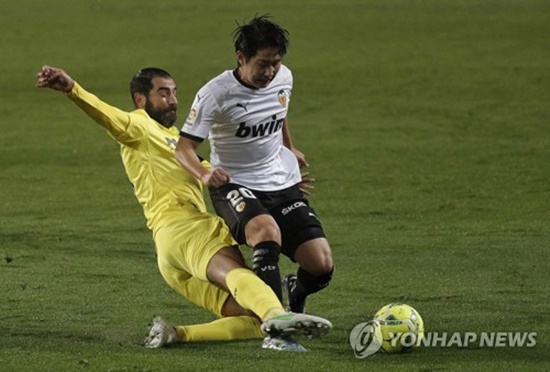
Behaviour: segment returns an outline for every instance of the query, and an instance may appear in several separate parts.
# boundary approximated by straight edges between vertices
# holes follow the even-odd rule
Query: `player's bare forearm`
[[[201,179],[202,176],[209,172],[208,169],[203,166],[202,165],[196,155],[195,151],[198,146],[197,143],[184,137],[180,137],[177,144],[175,152],[175,157],[182,167],[197,179]]]
[[[298,161],[300,167],[308,167],[309,165],[303,153],[294,147],[291,136],[289,126],[288,118],[285,118],[283,125],[283,142],[284,146],[291,150],[296,157]]]
[[[198,179],[202,181],[206,186],[219,187],[229,182],[229,174],[222,168],[218,168],[211,171],[202,165],[199,160],[196,153],[199,143],[190,139],[181,136],[176,147],[175,156],[180,165],[191,174]]]
[[[125,112],[104,102],[96,96],[88,92],[80,86],[62,69],[45,65],[37,74],[37,87],[42,88],[48,88],[63,92],[68,97],[89,116],[95,121],[109,131],[117,140],[125,132],[130,123],[131,119],[129,115]]]

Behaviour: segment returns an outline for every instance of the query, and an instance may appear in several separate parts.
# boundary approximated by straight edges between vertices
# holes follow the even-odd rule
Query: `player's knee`
[[[317,268],[317,275],[328,275],[332,276],[332,273],[334,268],[334,264],[331,255],[324,255],[321,260]]]
[[[332,260],[323,260],[310,269],[309,272],[316,276],[325,276],[325,275],[329,277],[329,281],[332,276],[333,268],[333,264]]]
[[[261,236],[261,240],[264,241],[275,241],[280,242],[281,240],[281,234],[279,229],[277,225],[275,224],[272,224],[268,225],[263,225],[259,230],[259,235]]]
[[[307,266],[307,271],[311,273],[312,275],[319,276],[328,274],[332,272],[334,264],[333,263],[331,254],[326,254],[321,252],[316,255],[310,259],[310,261],[303,266]]]
[[[267,215],[261,215],[254,218],[248,222],[246,228],[245,228],[247,244],[251,246],[254,246],[260,242],[271,241],[277,242],[279,245],[281,242],[281,234],[280,230],[275,221],[271,216]]]
[[[317,263],[316,268],[317,275],[331,274],[333,270],[334,265],[331,252],[328,244],[324,244],[322,248],[317,251],[317,255],[315,262]]]
[[[297,250],[295,256],[296,260],[302,268],[313,275],[318,276],[328,274],[332,272],[334,265],[331,250],[325,238],[314,241],[309,241],[301,245]]]

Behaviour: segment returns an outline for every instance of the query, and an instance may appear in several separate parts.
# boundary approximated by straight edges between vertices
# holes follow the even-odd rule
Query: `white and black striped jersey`
[[[201,141],[208,137],[211,149],[210,160],[213,168],[221,167],[230,173],[231,182],[240,184],[254,190],[273,191],[284,189],[300,182],[301,178],[298,162],[294,154],[283,145],[282,125],[287,115],[293,81],[291,72],[286,66],[282,65],[273,81],[266,88],[254,89],[239,81],[235,71],[228,70],[211,80],[198,91],[187,119],[180,131],[180,135],[196,140]]]

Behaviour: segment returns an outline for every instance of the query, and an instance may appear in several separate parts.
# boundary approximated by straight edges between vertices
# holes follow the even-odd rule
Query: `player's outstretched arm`
[[[45,65],[37,74],[37,87],[42,88],[49,88],[67,93],[71,91],[74,86],[75,82],[64,70],[57,68]]]
[[[54,90],[62,92],[95,121],[102,126],[116,139],[121,143],[134,143],[140,140],[144,132],[138,124],[134,125],[131,134],[128,129],[135,120],[135,116],[130,115],[126,112],[119,109],[104,102],[96,96],[88,92],[77,83],[62,69],[45,65],[37,74],[37,81],[36,86],[40,88],[50,88]]]

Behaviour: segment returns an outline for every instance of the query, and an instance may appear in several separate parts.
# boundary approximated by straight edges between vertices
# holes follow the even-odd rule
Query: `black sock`
[[[266,241],[256,244],[253,248],[253,270],[256,274],[259,277],[274,291],[280,301],[282,302],[282,293],[280,272],[278,264],[280,249],[280,245],[274,241]]]
[[[291,293],[291,297],[290,302],[293,304],[303,304],[307,296],[317,292],[328,286],[332,278],[332,275],[334,271],[333,267],[330,272],[319,276],[315,276],[306,271],[301,268],[299,268],[297,272],[297,281],[296,286]]]

